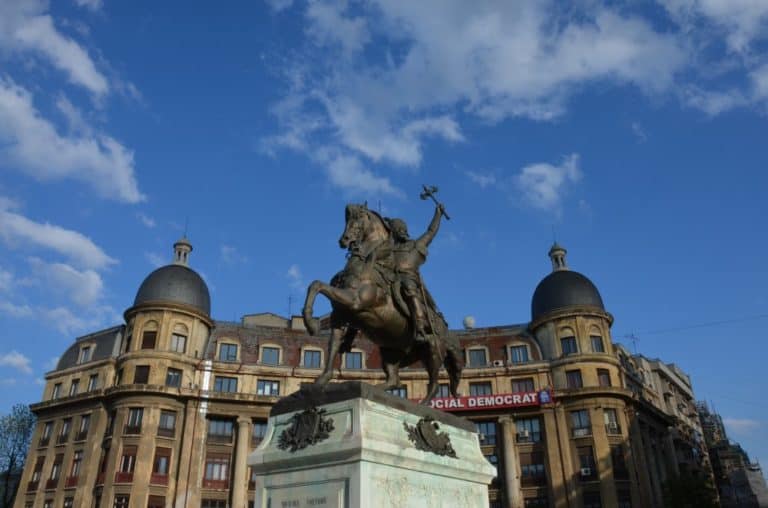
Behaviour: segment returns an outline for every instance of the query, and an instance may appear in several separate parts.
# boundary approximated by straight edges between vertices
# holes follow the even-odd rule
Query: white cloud
[[[292,264],[286,272],[286,276],[289,281],[290,287],[297,290],[304,287],[303,277],[300,268],[297,264]]]
[[[7,79],[0,78],[0,164],[20,170],[40,180],[55,180],[70,178],[82,181],[90,185],[103,197],[134,204],[145,199],[138,188],[134,172],[133,153],[113,138],[105,135],[90,135],[86,133],[64,136],[58,133],[54,125],[40,115],[33,105],[31,93]],[[59,106],[71,116],[74,112],[60,100]]]
[[[738,107],[745,106],[751,102],[739,89],[732,89],[725,91],[721,91],[705,90],[694,86],[690,86],[683,92],[684,102],[688,105],[702,111],[711,116],[715,116]]]
[[[95,11],[101,9],[102,5],[103,5],[102,0],[75,0],[75,2],[78,6],[87,8]]]
[[[144,255],[146,260],[153,266],[157,268],[168,264],[167,259],[163,256],[155,252],[145,252]]]
[[[0,291],[7,292],[11,290],[14,284],[14,276],[12,272],[0,268]]]
[[[368,30],[366,20],[362,17],[344,17],[343,12],[346,7],[347,2],[343,0],[321,0],[308,3],[306,15],[309,20],[308,34],[321,44],[339,44],[345,53],[359,52],[370,40],[370,34]]]
[[[70,335],[98,328],[110,324],[112,324],[123,321],[121,317],[115,310],[108,306],[93,307],[84,312],[77,314],[70,309],[62,306],[57,307],[36,309],[35,312],[44,323],[65,335]]]
[[[284,10],[288,8],[293,4],[293,0],[264,0],[273,10],[278,12]]]
[[[647,141],[647,135],[642,125],[638,122],[632,122],[631,125],[632,132],[640,143]]]
[[[30,258],[29,262],[35,277],[41,279],[39,284],[43,284],[54,293],[64,296],[67,300],[71,300],[76,304],[82,307],[90,306],[102,299],[104,286],[101,276],[93,270],[80,271],[64,263],[47,263],[38,258]]]
[[[756,420],[747,418],[741,418],[727,417],[722,420],[730,432],[731,430],[734,434],[747,435],[751,433],[762,426],[760,422]]]
[[[15,350],[13,350],[4,354],[0,354],[0,366],[12,367],[25,374],[31,374],[33,371],[30,363],[30,359]]]
[[[520,194],[523,202],[534,208],[556,213],[561,211],[562,199],[569,186],[579,181],[582,177],[582,173],[579,167],[579,154],[572,154],[565,158],[562,164],[557,166],[547,163],[537,163],[525,166],[515,178],[515,184]]]
[[[247,257],[238,251],[236,247],[229,245],[221,245],[220,250],[220,256],[222,261],[228,264],[239,264],[247,262]]]
[[[479,186],[483,189],[487,188],[485,187],[495,186],[497,182],[495,175],[491,174],[485,174],[472,171],[466,171],[465,173],[471,181]]]
[[[402,191],[394,186],[388,178],[378,176],[370,170],[366,169],[358,158],[353,156],[336,154],[323,157],[326,164],[326,171],[332,185],[353,193],[376,194],[385,194],[400,197],[404,196]]]
[[[29,52],[44,57],[50,64],[67,74],[70,82],[83,87],[97,95],[104,95],[110,90],[107,78],[99,71],[85,48],[72,39],[64,35],[55,27],[52,17],[47,14],[48,2],[36,0],[14,0],[0,3],[0,48],[14,52]]]
[[[11,317],[20,318],[32,317],[34,313],[32,308],[27,305],[18,305],[11,302],[7,301],[0,300],[0,313],[4,313],[11,316]]]
[[[102,269],[118,261],[109,256],[89,238],[78,232],[47,223],[38,223],[18,214],[0,209],[0,237],[6,244],[13,245],[22,243],[53,250],[67,257],[78,266],[91,269]]]
[[[14,378],[2,378],[4,379],[0,379],[0,385],[7,386],[14,386],[17,384],[17,380]]]
[[[152,218],[141,212],[138,212],[136,215],[137,217],[144,226],[148,228],[155,228],[156,226],[156,221]]]

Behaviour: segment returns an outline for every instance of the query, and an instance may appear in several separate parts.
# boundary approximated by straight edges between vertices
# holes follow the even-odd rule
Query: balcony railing
[[[103,485],[104,483],[105,477],[105,473],[103,472],[99,472],[96,479],[96,485]]]
[[[68,438],[68,433],[66,434],[58,435],[57,438],[57,444],[63,444],[67,442]]]
[[[210,489],[229,489],[229,479],[219,480],[207,479],[203,479],[203,488]]]
[[[39,480],[35,481],[29,481],[27,487],[27,492],[32,492],[37,490],[39,486]]]
[[[50,441],[50,437],[44,437],[39,440],[39,444],[38,445],[39,447],[43,447],[48,445]]]
[[[150,483],[152,484],[161,485],[168,485],[168,475],[166,474],[156,473],[152,472],[150,479]]]
[[[140,434],[141,432],[141,425],[125,425],[124,428],[124,434]]]
[[[46,481],[45,488],[47,490],[54,490],[57,488],[58,482],[58,478],[54,479],[49,479]]]
[[[158,436],[173,438],[175,435],[175,428],[164,428],[160,427],[157,432]]]
[[[79,477],[75,476],[73,477],[67,477],[65,481],[65,488],[69,488],[76,487],[78,483],[79,479]]]
[[[520,432],[516,434],[516,441],[519,443],[536,443],[541,441],[541,432]]]
[[[119,472],[119,471],[115,473],[115,483],[132,483],[133,479],[133,472]]]
[[[546,486],[547,482],[546,475],[544,474],[538,474],[536,475],[525,475],[521,477],[521,486],[525,487]]]
[[[209,443],[224,444],[230,444],[233,439],[233,434],[212,434],[208,433],[207,436],[207,440]]]
[[[87,439],[88,431],[86,430],[87,431],[82,431],[77,434],[76,435],[74,439],[76,441],[83,441]]]
[[[581,427],[579,428],[574,428],[573,431],[573,437],[587,437],[587,436],[591,435],[591,428],[587,427]]]
[[[605,424],[606,432],[608,434],[621,434],[621,428],[618,424],[612,423],[608,423],[610,424]]]

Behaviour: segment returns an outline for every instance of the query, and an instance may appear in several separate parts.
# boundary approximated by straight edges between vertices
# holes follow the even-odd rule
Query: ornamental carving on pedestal
[[[287,450],[294,452],[315,444],[328,438],[330,433],[334,430],[333,418],[323,418],[326,412],[326,409],[319,409],[315,407],[311,407],[302,412],[294,414],[291,418],[291,425],[280,434],[278,444],[279,449]]]
[[[444,432],[439,432],[439,425],[431,416],[425,416],[417,422],[416,426],[410,426],[404,422],[405,429],[408,433],[409,438],[413,443],[417,449],[430,452],[442,456],[457,457],[456,453],[451,444],[449,435]]]

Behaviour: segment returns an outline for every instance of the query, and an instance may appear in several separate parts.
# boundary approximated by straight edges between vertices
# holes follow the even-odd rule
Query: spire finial
[[[567,250],[555,241],[550,249],[548,254],[552,262],[553,271],[563,271],[568,269],[566,262],[566,258]]]
[[[187,238],[185,232],[184,236],[174,243],[174,257],[173,264],[188,266],[188,262],[189,254],[193,249],[192,245]]]

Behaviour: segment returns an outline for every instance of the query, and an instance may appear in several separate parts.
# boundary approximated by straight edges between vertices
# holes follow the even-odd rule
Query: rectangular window
[[[279,382],[270,380],[257,380],[257,395],[275,396],[279,395]]]
[[[583,508],[602,508],[601,497],[599,491],[587,491],[583,493]]]
[[[443,398],[451,397],[450,389],[449,384],[443,383],[442,383],[438,385],[438,390],[436,394],[436,397]]]
[[[91,417],[89,413],[81,416],[80,420],[80,424],[78,428],[78,432],[75,439],[78,441],[85,440],[87,437],[90,425],[90,421]]]
[[[80,351],[78,359],[78,363],[80,364],[88,362],[91,360],[91,356],[92,350],[91,346],[85,346],[80,349]]]
[[[526,345],[519,345],[515,346],[510,346],[510,359],[513,364],[518,364],[525,363],[529,361],[528,348]]]
[[[143,333],[142,340],[141,349],[153,349],[155,348],[157,333],[156,331],[146,331]]]
[[[50,483],[55,487],[56,483],[61,475],[61,468],[63,460],[63,454],[57,454],[55,457],[54,462],[52,466],[51,473],[49,479],[49,485],[46,486],[46,489],[50,489]]]
[[[135,367],[134,376],[134,384],[147,384],[149,379],[150,366],[146,365],[139,365]]]
[[[68,497],[64,499],[63,504],[63,508],[73,508],[74,506],[74,498],[72,497]]]
[[[222,392],[233,393],[237,392],[237,378],[231,377],[216,376],[214,383],[214,392]]]
[[[485,367],[488,363],[486,354],[486,349],[469,349],[469,367]]]
[[[147,508],[166,508],[166,501],[164,496],[150,495],[148,501]]]
[[[167,368],[165,385],[169,387],[181,387],[182,370],[173,368]]]
[[[45,460],[45,456],[42,455],[37,458],[34,469],[32,474],[31,481],[35,484],[33,488],[28,490],[37,490],[37,484],[40,480]]]
[[[187,337],[183,335],[174,333],[171,337],[171,345],[170,350],[176,352],[181,353],[185,353],[186,347]]]
[[[583,387],[583,383],[581,374],[580,370],[571,370],[566,372],[567,388],[571,389]]]
[[[171,449],[167,448],[158,447],[156,450],[153,466],[152,475],[165,476],[169,474],[170,465]]]
[[[79,379],[72,379],[70,387],[69,396],[72,396],[77,395],[79,388]]]
[[[128,420],[125,426],[124,431],[125,434],[140,434],[143,415],[143,408],[130,408],[128,415]]]
[[[401,387],[397,387],[386,390],[389,393],[394,396],[402,398],[407,399],[407,387],[405,386],[399,386]]]
[[[306,368],[321,368],[321,352],[314,350],[305,350],[303,353],[303,366]]]
[[[176,412],[164,410],[162,410],[160,416],[158,427],[158,435],[166,437],[174,437],[175,433],[176,416]]]
[[[560,339],[561,343],[562,353],[563,355],[567,355],[574,354],[578,352],[576,338],[572,336],[568,337],[564,337]]]
[[[262,441],[266,434],[267,426],[267,420],[254,420],[252,430],[252,446],[255,447],[259,445]]]
[[[50,500],[44,500],[43,508],[53,508],[53,500],[48,499]]]
[[[115,483],[131,483],[133,480],[134,471],[136,463],[137,446],[123,446],[123,452],[118,467],[118,469],[115,474]]]
[[[597,373],[599,384],[599,386],[604,387],[608,387],[612,386],[611,380],[610,373],[607,369],[597,369]]]
[[[592,349],[593,352],[597,352],[601,353],[605,352],[603,341],[601,335],[591,335],[590,338]]]
[[[234,435],[234,426],[232,421],[230,420],[211,418],[208,422],[208,430],[207,439],[209,442],[222,443],[231,443]]]
[[[60,397],[61,387],[61,383],[56,383],[53,387],[51,397],[52,400],[56,400]]]
[[[603,412],[606,431],[607,434],[621,434],[621,429],[618,422],[616,410],[612,408],[604,408]]]
[[[495,421],[476,421],[475,424],[481,446],[496,445],[496,435],[497,425]]]
[[[74,452],[72,462],[70,473],[70,478],[75,478],[79,477],[82,464],[83,454],[84,453],[80,450]]]
[[[274,365],[279,365],[279,354],[280,352],[279,348],[266,346],[262,348],[262,354],[261,361],[263,364]]]
[[[345,369],[362,369],[362,352],[349,352],[345,354]]]
[[[583,410],[571,411],[571,424],[573,437],[582,437],[591,435],[591,424],[588,410],[582,409]]]
[[[541,424],[539,418],[521,418],[515,420],[517,437],[517,442],[522,443],[537,443],[541,441]]]
[[[94,375],[90,375],[88,385],[88,391],[90,392],[96,390],[98,387],[98,374],[92,374]]]
[[[51,435],[53,426],[53,422],[45,422],[40,437],[39,446],[47,446],[50,440]]]
[[[227,508],[226,500],[210,499],[203,499],[201,504],[201,508]]]
[[[219,361],[228,362],[237,362],[237,354],[238,346],[235,344],[222,343],[219,347]]]
[[[610,448],[611,460],[613,468],[614,480],[625,480],[629,479],[629,474],[624,456],[623,446],[619,445],[611,445]]]
[[[480,382],[476,383],[469,383],[470,394],[471,396],[492,395],[492,384],[489,382]]]
[[[597,473],[592,446],[580,446],[576,448],[579,461],[579,478],[582,480],[593,480],[597,478]]]
[[[71,429],[71,424],[72,420],[71,418],[67,418],[62,421],[62,425],[59,433],[57,439],[58,444],[64,443],[68,440],[68,436]]]
[[[535,391],[533,378],[523,378],[519,379],[512,379],[512,392],[514,393],[531,392]]]
[[[129,508],[129,504],[130,496],[128,495],[116,495],[114,499],[114,503],[113,508]]]
[[[544,461],[544,456],[543,452],[537,451],[536,452],[520,453],[521,481],[522,487],[532,487],[546,485],[546,471]]]
[[[212,454],[206,457],[203,486],[205,488],[228,488],[230,458],[228,455]]]

